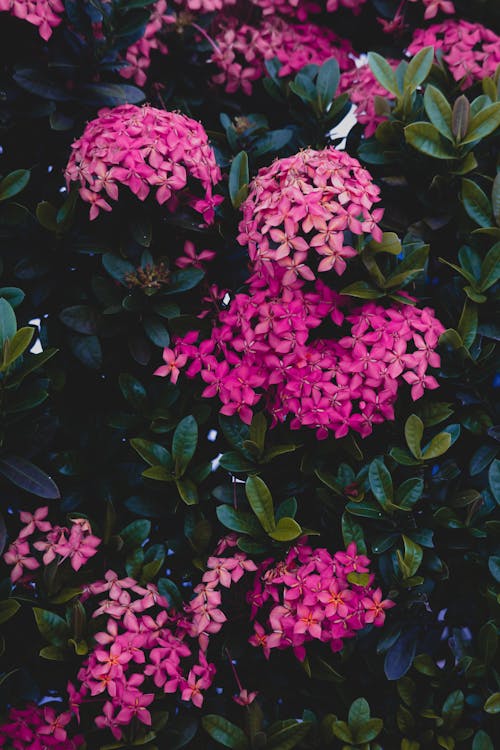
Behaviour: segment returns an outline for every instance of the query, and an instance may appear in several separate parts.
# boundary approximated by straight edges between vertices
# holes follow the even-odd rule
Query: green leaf
[[[172,445],[172,453],[175,464],[175,472],[177,477],[182,477],[194,455],[196,450],[198,439],[198,426],[194,417],[190,415],[181,420],[174,433]]]
[[[404,545],[404,559],[403,557],[405,578],[410,578],[415,575],[423,559],[423,551],[420,545],[414,542],[408,537],[403,534],[402,536]]]
[[[472,746],[472,750],[494,750],[494,746],[492,741],[489,735],[483,730],[478,730],[475,735],[473,741]]]
[[[194,268],[187,268],[173,271],[170,278],[170,286],[163,291],[163,295],[169,295],[191,290],[198,285],[205,275],[205,273],[202,269]]]
[[[242,455],[242,454],[236,451],[230,451],[223,454],[219,462],[220,466],[228,471],[236,473],[247,473],[252,471],[256,471],[256,466]]]
[[[343,540],[346,547],[353,541],[356,545],[357,551],[361,554],[366,554],[367,550],[364,538],[364,534],[361,525],[356,522],[348,513],[344,512],[343,514],[341,523]]]
[[[405,436],[406,442],[411,452],[415,458],[419,459],[422,457],[421,442],[423,436],[424,426],[422,420],[417,415],[413,414],[408,417],[408,418],[405,424]]]
[[[22,290],[17,287],[0,287],[0,298],[4,299],[14,308],[18,307],[22,303],[25,298],[25,294]]]
[[[442,432],[434,437],[424,449],[422,453],[422,457],[424,460],[428,460],[436,458],[444,454],[448,450],[452,443],[452,435],[446,432]]]
[[[267,533],[273,532],[277,528],[274,516],[274,510],[272,496],[265,482],[259,476],[249,476],[246,481],[245,488],[247,498],[250,505],[262,526]]]
[[[172,469],[169,469],[164,466],[160,465],[155,465],[150,467],[142,472],[142,476],[148,479],[157,481],[161,481],[172,482],[175,478],[172,472],[173,466],[172,462]]]
[[[130,439],[130,443],[133,449],[148,463],[152,466],[162,465],[170,471],[173,469],[173,462],[170,453],[162,446],[156,443],[146,440],[138,438]]]
[[[35,329],[29,326],[19,329],[11,339],[7,341],[4,346],[4,352],[3,363],[1,369],[6,369],[18,359],[26,350],[32,341]]]
[[[408,284],[418,275],[424,271],[429,253],[429,245],[421,245],[408,253],[401,262],[399,262],[394,271],[389,275],[384,284],[384,289],[390,289],[399,288]]]
[[[500,242],[498,242],[488,252],[481,266],[481,276],[479,284],[479,291],[483,292],[487,290],[492,286],[497,283],[500,278]]]
[[[145,540],[150,536],[151,530],[151,521],[143,519],[139,519],[132,522],[128,525],[119,533],[123,543],[125,551],[130,551],[142,546]]]
[[[33,611],[38,628],[42,636],[54,646],[63,647],[67,644],[67,639],[71,635],[69,627],[65,620],[53,612],[36,607],[34,607]]]
[[[180,496],[183,501],[186,505],[196,505],[199,501],[198,492],[197,488],[195,484],[191,479],[187,478],[183,478],[181,479],[176,479],[176,485]]]
[[[83,102],[94,107],[99,107],[103,106],[110,107],[118,106],[124,104],[137,104],[143,102],[145,98],[143,91],[135,86],[119,83],[88,83],[80,87],[80,97]]]
[[[407,510],[412,510],[414,506],[422,496],[424,487],[424,480],[420,477],[413,478],[404,481],[397,490],[395,498],[395,503],[400,509]]]
[[[343,288],[340,293],[346,295],[364,299],[376,299],[384,296],[383,292],[377,289],[372,285],[365,281],[357,281]]]
[[[359,728],[360,729],[363,724],[370,719],[370,708],[368,703],[365,698],[361,697],[353,702],[349,710],[348,719],[348,723],[351,730],[355,735]]]
[[[235,750],[247,750],[249,747],[248,739],[241,729],[221,716],[209,714],[202,718],[201,722],[203,728],[212,739],[225,747]]]
[[[460,690],[455,690],[446,699],[443,705],[442,714],[446,724],[447,729],[452,729],[456,726],[462,715],[464,708],[464,693]]]
[[[497,225],[500,227],[500,171],[496,176],[493,183],[491,198],[493,214]]]
[[[355,741],[358,743],[365,743],[370,742],[378,736],[382,730],[384,724],[382,719],[378,718],[372,718],[365,722],[363,726],[355,733]]]
[[[347,723],[342,721],[335,721],[332,725],[332,731],[335,736],[342,741],[350,743],[349,746],[353,742],[353,738],[352,733]]]
[[[268,532],[270,537],[275,540],[281,542],[288,542],[297,539],[303,532],[301,527],[293,518],[287,517],[283,517],[279,519],[277,524],[273,530]]]
[[[374,495],[380,504],[385,508],[392,503],[393,497],[393,485],[391,476],[382,459],[375,459],[370,465],[368,474],[369,478],[370,487]]]
[[[48,660],[57,661],[64,661],[66,658],[66,653],[64,649],[56,646],[44,646],[39,652],[40,657],[44,658]]]
[[[98,370],[102,367],[102,350],[100,342],[96,336],[90,335],[80,335],[74,334],[69,337],[69,345],[74,355],[89,369]]]
[[[431,85],[427,85],[425,89],[424,98],[424,104],[426,112],[431,122],[445,138],[452,140],[453,136],[451,127],[452,117],[452,110],[448,101],[440,90]]]
[[[490,227],[493,223],[492,208],[489,199],[480,187],[475,182],[463,177],[461,195],[463,204],[466,211],[470,218],[482,227]]]
[[[98,319],[96,312],[90,307],[86,305],[76,305],[62,310],[59,315],[60,320],[69,328],[81,334],[96,334]]]
[[[17,323],[15,314],[13,308],[6,299],[0,297],[0,353],[2,351],[6,341],[14,337],[17,330]]]
[[[14,616],[21,606],[19,602],[12,598],[0,601],[0,624],[4,623]]]
[[[434,48],[430,46],[420,50],[409,62],[404,75],[404,89],[413,92],[425,81],[431,69],[434,57]]]
[[[433,158],[440,159],[453,159],[457,158],[457,153],[450,143],[443,138],[438,130],[433,124],[424,122],[417,122],[409,125],[404,128],[405,137],[407,142],[418,151]]]
[[[241,151],[233,158],[230,169],[229,178],[229,193],[232,204],[237,210],[247,196],[247,188],[249,181],[249,175],[248,156],[245,151]]]
[[[489,557],[488,562],[488,567],[491,574],[495,579],[496,581],[500,582],[500,556],[493,556],[495,555]]]
[[[135,267],[129,262],[111,253],[105,253],[102,258],[102,262],[105,269],[113,278],[126,285],[125,281],[125,277],[135,272]]]
[[[0,460],[0,472],[15,485],[28,492],[44,499],[60,499],[59,489],[53,480],[42,470],[23,457],[15,456],[11,455]]]
[[[151,342],[160,348],[168,347],[170,343],[170,336],[168,330],[160,319],[155,316],[145,316],[143,320],[144,331]]]
[[[140,381],[133,376],[127,373],[122,373],[119,375],[118,382],[122,395],[135,411],[142,412],[147,406],[147,395],[146,390]]]
[[[466,136],[461,142],[461,146],[484,138],[494,132],[500,125],[500,103],[496,103],[485,107],[478,112],[471,120],[469,128]]]
[[[256,518],[249,513],[243,512],[225,504],[217,507],[216,512],[219,521],[227,528],[238,533],[248,534],[252,536],[259,536],[262,532],[261,527]]]
[[[476,338],[478,326],[478,309],[476,305],[471,303],[470,299],[466,299],[462,312],[458,326],[458,332],[463,342],[463,345],[469,350]]]
[[[369,250],[375,254],[382,252],[397,256],[401,253],[402,247],[401,241],[396,233],[392,232],[384,232],[382,236],[382,242],[371,241],[368,246]]]
[[[12,172],[0,181],[0,201],[3,201],[13,197],[22,191],[28,183],[30,178],[30,171],[28,170],[21,169]]]
[[[326,112],[334,97],[340,80],[340,72],[339,65],[336,59],[332,57],[324,62],[321,66],[318,73],[316,84],[316,89],[320,106],[322,112]]]
[[[308,735],[312,723],[304,721],[299,723],[299,722],[288,723],[275,731],[270,731],[267,742],[265,746],[266,750],[291,750]]]
[[[398,97],[402,94],[401,93],[397,84],[396,74],[388,62],[380,54],[373,52],[368,52],[368,62],[371,70],[378,81],[386,90]]]
[[[500,692],[497,692],[490,695],[486,701],[484,705],[484,712],[491,714],[496,714],[500,713]]]

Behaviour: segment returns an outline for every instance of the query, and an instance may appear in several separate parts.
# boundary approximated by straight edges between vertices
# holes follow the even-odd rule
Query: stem
[[[214,50],[220,55],[222,54],[221,50],[213,39],[209,35],[206,31],[195,22],[191,22],[191,26],[197,30],[209,43]]]

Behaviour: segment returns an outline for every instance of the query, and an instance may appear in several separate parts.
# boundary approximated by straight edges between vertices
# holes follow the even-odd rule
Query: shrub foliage
[[[494,750],[500,702],[498,643],[500,592],[500,450],[497,304],[500,270],[500,17],[497,0],[327,0],[149,0],[0,0],[0,492],[1,747],[10,748],[170,748],[421,750],[428,748]],[[356,121],[345,139],[338,127],[354,105]]]

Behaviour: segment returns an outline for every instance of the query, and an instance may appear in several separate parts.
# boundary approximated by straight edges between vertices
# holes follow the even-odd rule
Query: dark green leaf
[[[186,470],[196,451],[198,439],[198,426],[194,417],[189,415],[180,422],[175,430],[172,445],[172,454],[175,464],[176,477],[182,477]]]
[[[203,717],[201,721],[203,728],[211,738],[225,747],[235,750],[247,750],[249,744],[245,734],[241,729],[221,716],[209,714]]]
[[[22,191],[28,183],[30,178],[30,170],[21,169],[12,172],[5,177],[0,182],[0,201],[3,201],[13,197]]]
[[[277,529],[274,514],[273,500],[270,492],[264,481],[259,476],[249,476],[246,481],[245,488],[248,501],[251,507],[265,531],[270,533]],[[298,525],[294,522],[295,526]]]
[[[55,483],[46,473],[26,459],[18,456],[8,456],[0,460],[0,473],[2,474],[14,484],[24,490],[39,497],[47,499],[59,499],[60,495],[59,491]]]

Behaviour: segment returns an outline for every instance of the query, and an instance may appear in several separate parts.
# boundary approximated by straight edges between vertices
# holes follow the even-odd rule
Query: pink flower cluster
[[[198,332],[189,333],[164,353],[165,364],[156,371],[156,375],[169,375],[174,383],[189,360],[187,377],[200,375],[205,384],[202,397],[218,398],[222,404],[220,412],[226,415],[238,414],[245,423],[251,423],[254,408],[262,399],[275,424],[291,417],[290,429],[299,429],[304,426],[316,430],[318,439],[325,439],[331,430],[337,438],[345,437],[351,428],[365,438],[372,432],[374,424],[394,419],[394,405],[402,382],[410,383],[412,399],[419,399],[426,389],[438,388],[438,384],[427,368],[440,366],[440,359],[435,350],[443,328],[430,308],[418,309],[408,304],[385,308],[372,302],[356,307],[318,280],[308,292],[299,281],[292,288],[283,286],[282,272],[261,289],[256,281],[251,284],[249,294],[237,294],[226,310],[221,311],[211,337],[198,343]],[[335,326],[327,339],[324,333],[318,337],[317,329],[327,321]]]
[[[173,16],[167,14],[167,0],[158,0],[153,6],[152,13],[146,27],[142,38],[129,47],[125,55],[127,66],[120,69],[120,75],[127,79],[133,79],[138,86],[142,86],[146,83],[148,70],[151,63],[151,54],[154,49],[164,55],[168,53],[167,45],[160,39],[160,34],[168,29],[169,25],[173,23]]]
[[[101,210],[112,211],[107,199],[118,200],[119,185],[123,185],[143,202],[154,190],[157,203],[165,204],[169,211],[175,211],[182,201],[203,215],[206,223],[213,222],[216,207],[223,199],[212,192],[222,176],[204,129],[200,123],[180,113],[161,110],[148,106],[123,105],[115,108],[100,110],[97,118],[88,123],[82,136],[72,144],[72,151],[65,173],[68,189],[73,181],[80,184],[80,197],[90,205],[90,220],[95,219]],[[198,185],[197,194],[193,193],[193,185]]]
[[[84,736],[69,737],[66,728],[71,720],[70,712],[57,713],[53,707],[49,706],[40,707],[34,704],[29,704],[23,709],[11,708],[6,722],[0,726],[0,747],[12,747],[16,750],[75,750],[84,744]]]
[[[306,20],[309,14],[321,12],[325,5],[314,1],[311,2],[302,0],[251,0],[253,4],[262,8],[264,15],[272,15],[276,13],[296,18],[301,21]],[[368,0],[326,0],[326,11],[331,12],[337,11],[340,8],[345,8],[351,10],[356,14],[360,12],[361,8]]]
[[[168,610],[168,604],[154,584],[140,585],[131,577],[120,579],[112,569],[106,573],[105,580],[88,585],[82,599],[106,594],[93,613],[94,618],[104,615],[108,618],[106,628],[95,635],[96,646],[78,673],[80,688],[69,685],[71,710],[78,716],[80,703],[87,701],[103,700],[102,712],[94,721],[100,729],[109,729],[116,739],[122,739],[123,728],[135,717],[146,726],[151,725],[150,705],[155,700],[155,689],[167,694],[180,693],[181,699],[201,708],[204,698],[202,693],[212,685],[216,667],[208,662],[207,655],[210,636],[219,632],[227,618],[220,608],[221,596],[220,587],[227,588],[241,579],[245,572],[257,570],[257,566],[241,552],[236,552],[233,557],[210,557],[202,581],[194,590],[195,596],[184,608],[183,614]],[[234,544],[236,540],[227,540],[218,545],[217,553]]]
[[[494,32],[478,23],[471,23],[464,20],[447,20],[442,23],[433,25],[426,29],[417,29],[408,48],[408,54],[414,55],[423,48],[429,46],[434,46],[435,50],[441,50],[444,62],[448,65],[456,81],[462,81],[463,88],[467,88],[476,81],[489,76],[493,76],[500,62],[500,37]]]
[[[238,0],[174,0],[174,2],[184,10],[200,13],[209,13],[223,10],[227,7],[235,5]]]
[[[18,18],[26,21],[38,27],[39,34],[46,42],[51,36],[54,28],[58,26],[61,22],[64,11],[64,3],[60,0],[0,0],[0,12],[5,11]]]
[[[296,657],[301,661],[305,660],[306,653],[305,644],[315,639],[329,644],[332,651],[337,652],[343,648],[344,640],[353,637],[369,623],[381,628],[385,620],[385,611],[396,604],[390,600],[383,600],[381,588],[372,589],[374,577],[371,573],[365,585],[359,585],[349,580],[350,574],[368,574],[370,560],[363,555],[358,555],[355,543],[351,543],[345,552],[337,552],[332,556],[326,548],[313,549],[305,543],[300,543],[291,549],[284,561],[277,564],[272,560],[266,560],[259,567],[252,590],[247,594],[247,599],[252,606],[252,618],[254,622],[254,635],[249,639],[252,645],[263,648],[265,655],[268,659],[272,648],[282,649],[293,648]],[[258,619],[265,607],[265,627]]]
[[[224,86],[227,93],[234,93],[240,89],[247,95],[251,95],[253,83],[266,75],[265,62],[276,57],[282,64],[279,76],[287,76],[295,73],[308,64],[320,65],[326,60],[334,56],[338,60],[340,68],[344,70],[352,66],[353,51],[350,43],[342,39],[329,29],[311,24],[294,25],[279,17],[271,17],[264,20],[257,26],[241,23],[235,18],[224,19],[215,36],[214,50],[211,60],[221,71],[211,78],[215,84]]]
[[[319,257],[318,273],[327,272],[333,269],[339,276],[345,271],[347,258],[356,256],[357,252],[351,245],[353,236],[371,235],[377,241],[381,240],[382,232],[378,225],[384,209],[372,207],[380,200],[378,187],[374,184],[368,171],[362,168],[358,161],[344,152],[331,147],[320,151],[306,149],[293,156],[277,160],[271,166],[262,168],[251,183],[248,197],[242,205],[243,218],[239,226],[238,242],[247,248],[255,271],[261,271],[272,277],[276,266],[285,269],[284,284],[292,283],[298,276],[312,281],[316,276],[311,264]]]
[[[41,553],[43,565],[46,566],[55,560],[60,564],[69,559],[72,569],[78,571],[90,558],[94,556],[101,541],[99,537],[92,534],[89,521],[84,518],[78,518],[72,519],[70,527],[53,526],[50,521],[46,520],[48,515],[48,507],[40,507],[32,514],[25,511],[20,512],[20,519],[25,525],[15,541],[11,543],[4,557],[5,562],[13,567],[10,575],[12,583],[19,581],[24,576],[24,570],[32,571],[40,568],[40,562],[36,553]],[[32,540],[35,534],[36,541]]]
[[[365,125],[365,136],[369,137],[374,134],[378,126],[386,117],[378,113],[375,97],[380,97],[391,100],[395,99],[394,95],[382,87],[373,74],[368,64],[365,64],[342,73],[339,85],[339,93],[347,92],[352,103],[356,105],[355,115],[358,122]],[[388,60],[393,68],[397,67],[398,61]]]

